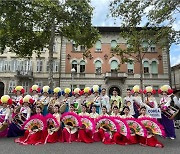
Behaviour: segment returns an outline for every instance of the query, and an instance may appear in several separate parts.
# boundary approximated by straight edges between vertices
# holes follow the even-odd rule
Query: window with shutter
[[[102,50],[101,47],[102,49],[101,41],[99,39],[96,43],[95,48],[96,51],[101,51]]]
[[[151,64],[151,70],[152,74],[158,74],[158,66],[156,61],[153,61]]]

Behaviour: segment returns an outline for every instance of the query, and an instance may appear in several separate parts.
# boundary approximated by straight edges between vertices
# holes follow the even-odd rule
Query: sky
[[[120,25],[120,20],[116,20],[116,21],[112,18],[107,16],[109,13],[109,8],[108,8],[110,0],[91,0],[91,5],[94,7],[93,16],[92,22],[94,26],[116,26]],[[180,64],[180,44],[178,45],[173,44],[170,48],[170,56],[171,66],[173,66],[179,64]],[[175,17],[177,18],[174,24],[173,23],[173,28],[176,30],[180,30],[180,16]]]

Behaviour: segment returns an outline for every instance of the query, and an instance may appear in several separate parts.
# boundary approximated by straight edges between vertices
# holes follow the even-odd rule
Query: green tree
[[[151,0],[145,0],[147,1],[141,0],[137,1],[125,0],[115,0],[110,3],[110,12],[112,17],[116,18],[120,18],[121,22],[121,29],[120,36],[124,38],[127,42],[127,47],[128,48],[124,49],[119,46],[117,46],[114,50],[115,54],[119,56],[120,56],[122,63],[129,61],[133,61],[128,58],[133,57],[135,61],[139,63],[140,73],[140,87],[143,88],[143,65],[142,61],[149,48],[151,45],[156,44],[162,48],[165,48],[168,53],[169,53],[169,45],[173,42],[174,42],[175,33],[174,32],[170,27],[166,26],[161,26],[160,28],[159,24],[155,24],[154,19],[150,20],[150,12],[147,10],[153,6],[153,4]],[[151,13],[152,17],[153,13]],[[152,23],[150,22],[153,21]]]
[[[36,52],[39,56],[43,47],[48,46],[49,52],[49,82],[51,89],[53,84],[53,48],[56,32],[62,36],[70,40],[74,40],[77,45],[84,45],[88,50],[95,43],[98,38],[98,32],[92,25],[91,20],[93,8],[90,5],[90,0],[61,0],[63,1],[55,0],[16,0],[12,1],[6,0],[0,0],[0,49],[2,54],[6,46],[10,47],[10,51],[15,53],[21,57],[31,57],[32,53]]]

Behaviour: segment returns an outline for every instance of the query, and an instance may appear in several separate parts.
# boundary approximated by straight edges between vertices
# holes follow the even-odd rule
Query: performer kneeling
[[[63,128],[62,133],[62,137],[61,135],[62,139],[61,137],[60,142],[66,142],[70,143],[74,141],[77,141],[78,137],[78,128],[79,124],[73,124],[77,122],[73,120],[75,119],[75,118],[80,120],[80,118],[74,111],[74,104],[71,104],[70,107],[70,112],[64,113],[64,115],[62,115],[62,122],[63,122],[65,127]]]
[[[162,126],[159,125],[157,121],[149,116],[146,115],[146,107],[141,107],[140,110],[141,115],[138,118],[141,122],[146,127],[147,131],[147,137],[145,137],[139,136],[139,144],[145,146],[157,147],[161,148],[165,146],[159,141],[158,141],[153,132],[154,131],[150,130],[154,128],[155,125],[157,130],[159,128],[161,131],[157,131],[159,132],[164,131],[160,129],[162,129]],[[150,126],[154,126],[152,128]],[[149,125],[148,127],[147,122]],[[150,124],[153,123],[152,125]]]
[[[46,123],[45,119],[42,115],[38,113],[38,114],[35,115],[28,119],[25,123],[23,129],[26,130],[24,136],[19,138],[15,139],[15,142],[18,143],[25,145],[31,144],[32,145],[44,144],[44,135],[43,135],[46,127]],[[39,112],[39,110],[42,110],[41,107],[37,106],[36,111]]]
[[[94,119],[89,117],[90,116],[81,116],[81,119],[82,125],[79,130],[78,133],[78,141],[88,143],[92,143],[93,141],[93,135],[95,128],[95,124]]]
[[[58,142],[59,136],[58,129],[59,131],[60,126],[59,122],[57,120],[53,115],[49,114],[46,116],[47,127],[46,136],[45,143],[53,143]]]
[[[29,106],[29,105],[34,103],[34,101],[30,95],[26,95],[21,101],[20,99],[20,104],[24,105],[20,108],[20,113],[18,113],[18,114],[14,116],[12,123],[9,125],[9,129],[8,132],[7,137],[12,137],[23,136],[24,134],[24,129],[23,131],[22,126],[26,120],[28,120],[31,114],[31,110]]]

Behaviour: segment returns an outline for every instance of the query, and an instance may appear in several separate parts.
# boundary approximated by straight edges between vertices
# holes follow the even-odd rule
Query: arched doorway
[[[119,96],[121,96],[121,91],[119,87],[117,86],[112,86],[111,88],[110,86],[109,92],[109,96],[113,96],[112,95],[114,88],[115,88]]]
[[[0,97],[4,95],[4,83],[2,82],[0,82]]]

